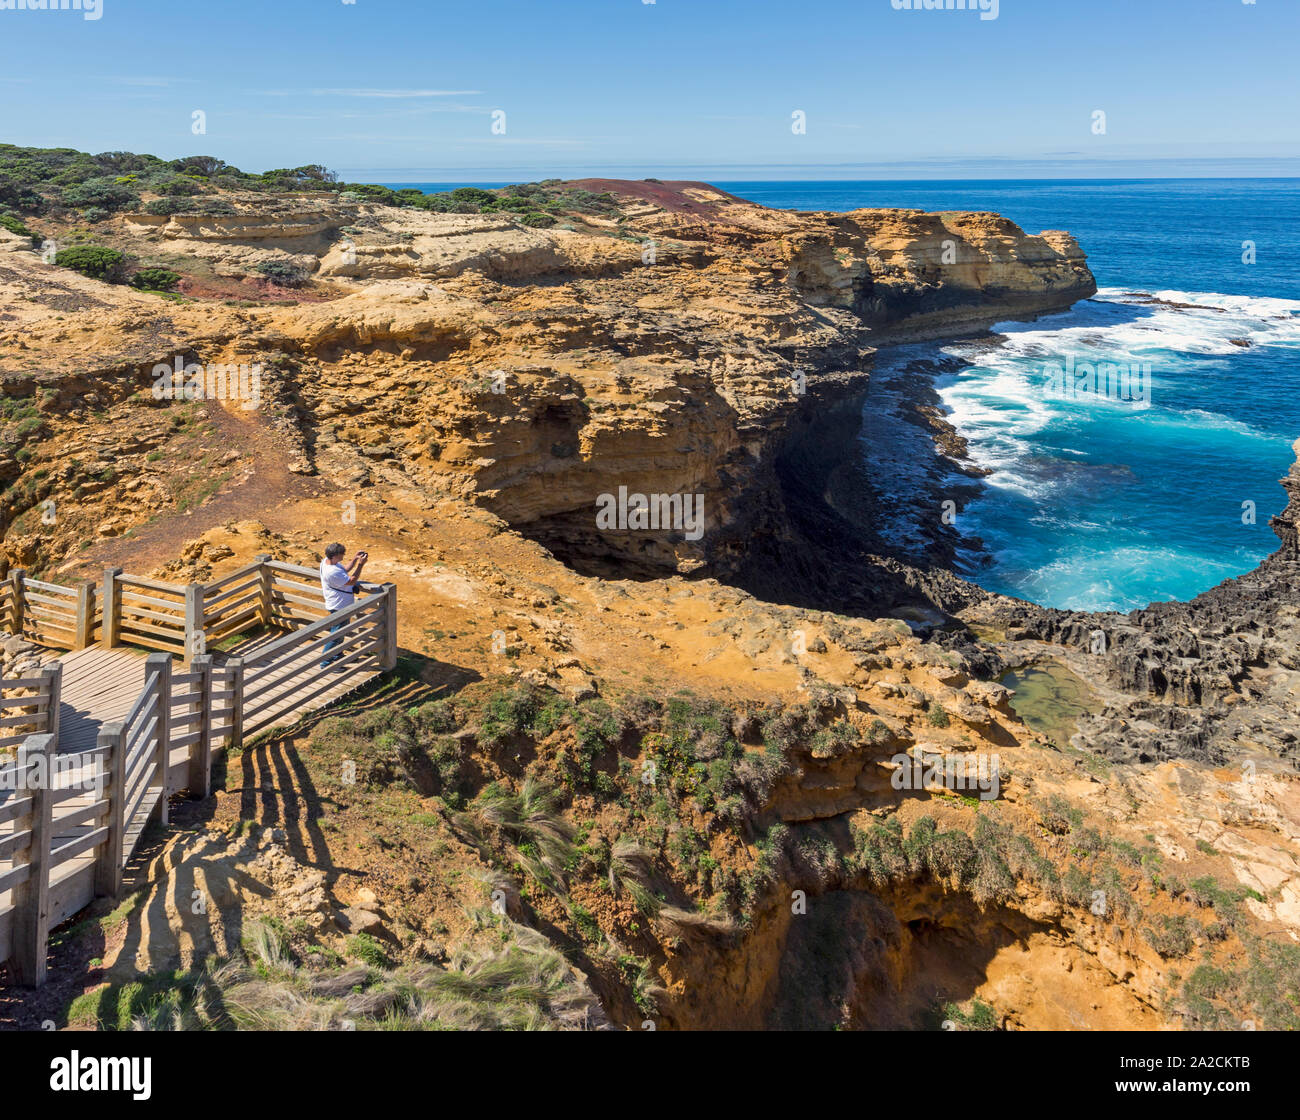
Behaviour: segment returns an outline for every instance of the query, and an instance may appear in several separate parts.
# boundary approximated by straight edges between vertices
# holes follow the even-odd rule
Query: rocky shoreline
[[[927,1026],[939,1000],[987,999],[1005,1027],[1108,1029],[1241,1021],[1237,1006],[1184,1011],[1174,974],[1199,960],[1240,971],[1257,927],[1284,944],[1300,927],[1293,797],[1298,467],[1277,530],[1284,547],[1257,572],[1185,603],[1109,617],[1047,610],[987,592],[954,573],[973,543],[939,516],[982,484],[933,392],[933,374],[959,368],[901,349],[934,338],[981,337],[999,321],[1059,311],[1096,291],[1081,251],[1065,233],[1026,234],[997,215],[865,210],[842,215],[772,212],[700,183],[535,184],[564,218],[542,229],[502,213],[429,212],[314,191],[266,197],[220,189],[232,213],[161,221],[114,218],[97,229],[122,252],[187,273],[175,301],[54,268],[24,245],[0,246],[5,564],[67,585],[116,564],[170,581],[209,581],[261,553],[309,564],[332,538],[370,548],[376,578],[399,584],[400,677],[357,704],[245,750],[213,799],[190,802],[155,866],[143,910],[166,917],[144,937],[128,917],[107,947],[88,945],[68,984],[111,985],[178,966],[165,926],[214,858],[253,886],[216,907],[209,949],[238,956],[240,922],[284,922],[311,982],[343,983],[322,961],[353,961],[352,920],[404,969],[501,949],[500,925],[483,914],[486,887],[504,891],[510,919],[600,1006],[599,1023],[672,1027]],[[149,371],[179,353],[186,361],[260,366],[263,405],[154,399]],[[1037,728],[999,677],[1040,667],[1069,669],[1094,696],[1073,740]],[[603,530],[593,515],[602,494],[702,497],[707,532]],[[1000,758],[1000,792],[988,803],[965,788],[896,785],[901,755],[942,764]],[[261,264],[312,276],[302,289],[254,299]],[[537,871],[524,825],[540,822],[565,881]],[[898,476],[878,486],[859,451],[873,439]],[[363,760],[364,782],[338,784],[341,760]],[[1117,900],[1106,916],[1092,909],[1095,889]],[[1257,785],[1236,781],[1244,762],[1259,770]],[[638,779],[652,760],[661,784]]]
[[[956,552],[979,555],[980,541],[949,532],[933,532],[922,555],[893,552],[877,539],[872,544],[903,569],[900,584],[889,585],[895,600],[875,603],[875,610],[914,606],[913,590],[921,590],[929,605],[949,615],[953,629],[941,636],[946,645],[973,647],[959,636],[965,623],[998,629],[1012,642],[1058,647],[1075,671],[1112,697],[1102,713],[1082,716],[1075,744],[1117,762],[1155,762],[1172,758],[1190,758],[1222,765],[1256,748],[1300,770],[1300,729],[1295,724],[1300,662],[1300,571],[1296,530],[1300,520],[1300,441],[1296,442],[1296,462],[1282,483],[1290,496],[1289,505],[1271,523],[1281,546],[1252,572],[1224,582],[1187,602],[1158,603],[1127,613],[1058,610],[990,593],[965,581],[956,571]],[[931,435],[931,460],[923,473],[931,485],[914,497],[914,509],[932,511],[951,498],[958,513],[973,491],[952,484],[954,471],[977,479],[982,473],[967,462],[968,447],[936,405],[932,376],[955,371],[960,362],[937,365],[931,358],[908,361],[900,412]],[[987,673],[996,674],[1035,655],[1022,649],[1005,658],[986,659]],[[854,520],[866,524],[877,508],[870,495],[856,495]],[[840,463],[864,492],[872,488],[868,473]]]

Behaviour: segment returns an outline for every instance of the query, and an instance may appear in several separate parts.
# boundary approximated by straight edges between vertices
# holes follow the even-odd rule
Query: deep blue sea
[[[1292,463],[1291,445],[1300,429],[1300,179],[1194,180],[1131,181],[717,182],[725,190],[771,207],[838,211],[867,207],[997,211],[1030,233],[1063,228],[1078,237],[1101,289],[1096,298],[1031,324],[1000,323],[1006,342],[933,344],[880,355],[864,418],[862,449],[873,477],[894,488],[899,516],[893,535],[905,547],[913,537],[905,518],[916,517],[908,465],[926,449],[908,445],[920,430],[890,422],[897,377],[915,358],[960,358],[969,364],[937,381],[949,419],[968,440],[972,460],[992,470],[954,524],[986,547],[965,557],[968,576],[988,589],[1063,608],[1128,610],[1169,598],[1184,599],[1252,568],[1278,544],[1267,522],[1286,502],[1278,480]],[[1104,368],[1097,382],[1087,379],[1088,366]],[[1150,293],[1163,305],[1129,293]]]

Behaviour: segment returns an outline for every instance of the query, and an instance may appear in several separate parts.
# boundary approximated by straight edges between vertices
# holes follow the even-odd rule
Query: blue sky
[[[87,21],[78,11],[0,11],[0,93],[8,94],[0,140],[23,144],[219,156],[247,170],[321,162],[354,178],[426,180],[588,174],[730,178],[946,177],[1300,173],[1300,84],[1293,52],[1300,41],[1300,1],[1280,0],[1000,0],[996,20],[961,11],[899,11],[887,0],[460,0],[103,0],[102,18]],[[505,135],[492,133],[493,110],[505,111]],[[206,134],[191,132],[196,109],[206,114]],[[1106,113],[1106,134],[1093,134],[1094,111]],[[791,131],[794,111],[806,113],[806,133]]]

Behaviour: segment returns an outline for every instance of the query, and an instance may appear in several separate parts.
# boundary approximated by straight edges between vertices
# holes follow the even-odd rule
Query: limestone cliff
[[[308,563],[336,536],[370,548],[374,577],[399,582],[404,679],[350,722],[310,727],[247,752],[213,806],[190,807],[228,835],[175,845],[143,910],[162,915],[250,818],[284,831],[216,857],[249,878],[244,904],[327,937],[328,957],[360,919],[402,960],[441,959],[453,938],[497,937],[480,919],[485,885],[504,881],[511,914],[562,942],[612,1022],[639,1027],[652,1000],[664,1026],[923,1027],[946,1000],[990,1000],[1004,1027],[1148,1027],[1181,1021],[1173,987],[1189,967],[1238,967],[1263,939],[1300,937],[1294,720],[1298,474],[1277,527],[1283,548],[1257,572],[1199,599],[1117,618],[1049,612],[986,594],[937,565],[924,569],[882,551],[841,472],[877,347],[1062,309],[1095,289],[1079,248],[1065,233],[1027,235],[997,215],[881,210],[809,215],[766,210],[703,184],[589,181],[571,187],[615,201],[538,229],[501,214],[436,214],[304,194],[274,200],[229,194],[229,213],[113,218],[98,234],[143,262],[169,261],[185,276],[173,301],[45,265],[20,238],[0,245],[0,368],[4,560],[67,583],[115,564],[179,580],[212,578],[261,552]],[[579,825],[584,839],[567,895],[525,875],[521,854],[488,832],[471,835],[474,800],[490,785],[516,795],[537,775],[564,792],[557,835]],[[1105,701],[1070,743],[1031,730],[994,676],[1045,659],[1071,663]],[[435,696],[450,701],[429,752],[460,784],[440,798],[396,780],[384,722]],[[1006,769],[1003,793],[991,804],[942,789],[896,789],[890,778],[902,750],[945,759],[999,752]],[[705,533],[603,530],[594,520],[599,496],[620,491],[704,496]],[[157,399],[152,367],[176,360],[258,367],[260,401]],[[124,983],[140,967],[165,967],[149,936],[114,944]],[[665,897],[640,909],[616,883],[615,853]],[[337,784],[343,751],[373,762],[374,789]],[[489,734],[483,723],[544,702],[549,720]],[[663,790],[628,779],[649,758],[676,772]],[[284,288],[257,270],[273,261],[308,278]],[[1226,1003],[1211,1017],[1197,1004],[1186,1022],[1232,1022]],[[1088,652],[1094,629],[1107,632],[1106,658]],[[1103,916],[1091,910],[1094,889],[1117,901]],[[1234,764],[1258,762],[1258,780],[1247,786]]]
[[[137,385],[147,385],[153,365],[183,352],[186,361],[258,363],[296,433],[288,432],[300,474],[320,471],[360,487],[381,479],[436,495],[466,496],[570,558],[629,566],[626,571],[734,572],[757,537],[790,535],[773,467],[789,433],[806,425],[808,411],[852,406],[881,343],[984,329],[999,319],[1056,311],[1096,291],[1082,254],[1067,234],[1027,235],[998,215],[882,210],[820,215],[768,210],[698,183],[577,183],[608,189],[618,201],[618,219],[571,229],[524,229],[505,216],[440,214],[339,202],[237,200],[236,213],[209,217],[127,215],[121,229],[136,249],[183,254],[220,276],[241,275],[266,260],[289,259],[317,277],[309,300],[280,310],[168,304],[72,276],[25,253],[10,254],[9,283],[30,292],[69,289],[61,303],[30,307],[0,329],[0,342],[115,383],[131,365]],[[630,495],[700,495],[704,512],[703,532],[597,529],[596,503],[623,486]],[[74,305],[95,311],[71,324],[56,312]],[[198,277],[195,292],[218,281]]]

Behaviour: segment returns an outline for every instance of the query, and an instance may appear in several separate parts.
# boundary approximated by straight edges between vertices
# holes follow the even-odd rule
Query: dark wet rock
[[[1254,571],[1216,586],[1190,601],[1158,603],[1126,614],[1059,611],[1003,599],[991,612],[1010,639],[1033,639],[1095,654],[1090,661],[1107,685],[1133,697],[1083,721],[1074,743],[1117,761],[1149,762],[1176,757],[1226,763],[1248,746],[1268,751],[1300,768],[1300,736],[1294,731],[1300,687],[1300,473],[1300,440],[1295,443],[1296,460],[1283,484],[1289,496],[1288,506],[1270,522],[1282,545]]]

